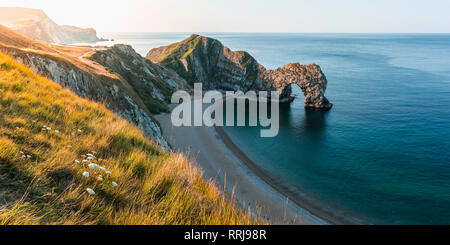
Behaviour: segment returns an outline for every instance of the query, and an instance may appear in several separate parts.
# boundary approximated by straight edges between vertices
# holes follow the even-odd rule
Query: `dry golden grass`
[[[241,210],[231,201],[210,181],[205,180],[199,171],[181,154],[163,152],[152,142],[144,137],[138,129],[109,111],[101,104],[80,98],[57,84],[34,74],[27,68],[0,53],[0,224],[177,224],[254,224],[260,222],[250,217],[249,213]],[[88,168],[91,162],[103,166],[106,170]],[[89,195],[87,188],[94,190],[96,195]],[[89,172],[90,178],[83,177],[83,172]],[[88,160],[88,154],[94,155],[95,159]],[[96,179],[101,173],[103,181]],[[116,182],[119,186],[113,186],[112,181]]]

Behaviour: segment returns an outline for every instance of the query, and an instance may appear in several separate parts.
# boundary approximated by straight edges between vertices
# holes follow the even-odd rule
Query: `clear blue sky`
[[[86,27],[93,27],[100,31],[197,32],[347,32],[444,33],[450,33],[450,0],[276,0],[128,0],[124,1],[102,0],[71,0],[67,1],[43,0],[2,0],[0,6],[20,6],[43,9],[47,14],[59,24],[68,24]]]

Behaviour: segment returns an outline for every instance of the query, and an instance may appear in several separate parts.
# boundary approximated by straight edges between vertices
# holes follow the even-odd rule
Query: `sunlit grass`
[[[247,212],[242,211],[211,182],[204,179],[200,171],[182,154],[165,152],[148,139],[135,127],[109,111],[101,104],[80,98],[57,84],[34,74],[27,68],[0,53],[0,197],[0,224],[252,224],[259,223]]]

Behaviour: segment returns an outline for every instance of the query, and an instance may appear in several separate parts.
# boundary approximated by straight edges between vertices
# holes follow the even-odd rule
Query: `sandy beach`
[[[290,200],[280,190],[283,188],[276,188],[275,182],[268,176],[257,169],[254,165],[227,137],[223,130],[205,126],[199,127],[173,127],[171,121],[170,114],[162,114],[154,117],[160,122],[164,136],[175,150],[187,153],[190,157],[194,158],[201,169],[203,170],[205,177],[214,179],[221,188],[226,188],[228,194],[234,193],[234,195],[241,204],[247,208],[251,208],[252,212],[259,213],[260,217],[266,219],[274,224],[290,224],[319,225],[339,223],[345,223],[323,212],[321,216],[315,215],[307,209],[295,202]],[[309,210],[319,211],[314,209],[312,205],[304,205],[309,207]]]

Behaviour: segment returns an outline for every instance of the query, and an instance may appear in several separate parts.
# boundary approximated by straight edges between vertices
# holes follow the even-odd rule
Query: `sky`
[[[101,32],[290,32],[361,33],[450,33],[450,0],[294,0],[145,0],[128,0],[124,1],[98,0],[1,0],[0,6],[18,6],[42,9],[58,24],[76,25],[82,27],[92,27]]]

